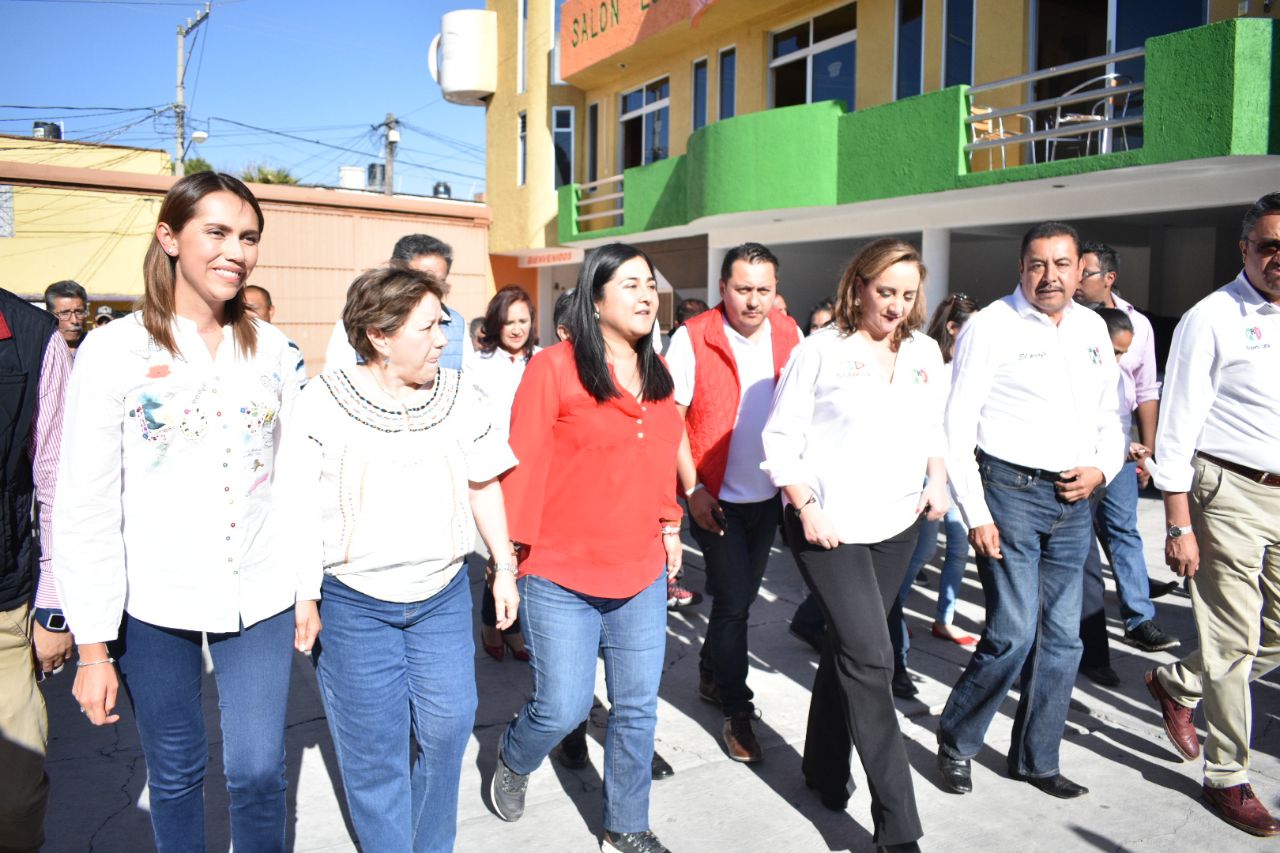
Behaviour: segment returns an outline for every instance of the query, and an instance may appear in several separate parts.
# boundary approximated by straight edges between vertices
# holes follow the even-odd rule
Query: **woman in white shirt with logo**
[[[204,850],[204,779],[208,747],[201,696],[202,644],[207,641],[218,689],[233,846],[238,850],[283,851],[285,842],[286,799],[284,729],[293,641],[313,636],[319,625],[294,616],[296,578],[278,558],[272,512],[272,474],[282,417],[299,389],[295,353],[283,334],[247,311],[242,288],[256,265],[264,215],[248,187],[232,176],[205,171],[179,180],[166,195],[144,264],[142,309],[95,332],[82,343],[68,393],[55,514],[57,581],[67,619],[80,647],[74,695],[92,724],[115,723],[119,673],[132,704],[146,762],[154,839],[160,852]]]
[[[915,542],[918,516],[940,519],[948,509],[942,424],[945,384],[938,381],[944,365],[937,343],[919,331],[925,315],[922,287],[925,269],[914,246],[886,237],[864,247],[847,265],[838,287],[834,323],[803,340],[782,372],[763,437],[767,469],[784,494],[789,540],[801,572],[822,606],[828,630],[812,694],[803,766],[806,781],[828,807],[843,811],[849,796],[849,750],[856,747],[869,781],[876,845],[894,853],[916,852],[922,835],[908,761],[897,721],[891,687],[893,656],[886,618],[903,578]]]
[[[490,301],[486,310],[477,351],[469,354],[464,363],[465,376],[488,406],[494,428],[504,441],[509,432],[512,403],[529,359],[540,350],[535,333],[536,312],[530,296],[517,285],[508,285],[499,290]],[[498,630],[492,595],[485,594],[481,611],[483,649],[496,660],[503,660],[508,649],[517,660],[528,661],[518,619],[505,630]]]

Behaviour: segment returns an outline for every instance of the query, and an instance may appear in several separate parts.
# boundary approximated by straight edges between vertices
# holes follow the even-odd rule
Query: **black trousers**
[[[856,747],[869,784],[876,844],[884,846],[912,842],[923,835],[915,799],[911,773],[891,691],[894,658],[886,619],[906,572],[916,541],[916,523],[884,542],[867,545],[841,545],[830,551],[806,542],[800,521],[788,510],[786,522],[790,540],[800,571],[820,603],[828,628],[812,691],[803,763],[806,781],[820,791],[842,799],[850,790],[850,750]]]
[[[781,504],[777,495],[765,501],[752,503],[720,502],[725,517],[724,534],[718,535],[703,529],[691,518],[691,531],[703,552],[707,576],[707,590],[712,600],[707,632],[700,654],[700,670],[704,678],[709,676],[717,686],[725,716],[753,712],[753,693],[747,685],[749,666],[748,629],[750,607],[756,600],[777,528]]]

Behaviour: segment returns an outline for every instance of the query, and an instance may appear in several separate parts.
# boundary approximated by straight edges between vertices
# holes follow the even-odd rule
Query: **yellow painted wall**
[[[70,278],[82,284],[96,302],[111,297],[132,297],[141,294],[140,261],[149,243],[161,200],[152,196],[19,186],[12,188],[15,237],[0,239],[0,286],[23,296],[38,297],[52,282]],[[92,145],[18,137],[0,136],[0,160],[168,176],[171,171],[169,155],[165,151]]]

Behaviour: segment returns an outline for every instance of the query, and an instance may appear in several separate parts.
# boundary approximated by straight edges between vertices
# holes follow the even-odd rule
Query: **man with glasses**
[[[58,331],[63,337],[73,356],[86,333],[84,324],[88,311],[88,300],[86,291],[80,284],[72,280],[63,280],[51,284],[44,293],[45,307],[58,319]]]
[[[1280,192],[1260,198],[1244,216],[1239,244],[1244,268],[1235,280],[1208,295],[1186,313],[1176,328],[1167,365],[1154,482],[1164,495],[1167,528],[1166,561],[1177,575],[1189,578],[1200,649],[1181,661],[1147,672],[1147,686],[1160,705],[1165,729],[1177,753],[1191,761],[1201,754],[1193,719],[1195,706],[1203,699],[1207,732],[1204,748],[1203,800],[1223,821],[1257,836],[1280,836],[1280,824],[1254,794],[1248,779],[1251,724],[1250,682],[1268,674],[1280,660],[1280,419]]]

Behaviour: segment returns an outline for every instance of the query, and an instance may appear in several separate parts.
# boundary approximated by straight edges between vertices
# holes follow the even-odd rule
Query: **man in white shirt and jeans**
[[[1033,227],[1022,239],[1019,288],[972,317],[961,334],[953,363],[954,379],[946,413],[947,469],[975,551],[987,607],[985,631],[970,663],[956,684],[940,719],[938,764],[948,791],[971,792],[970,760],[980,751],[988,728],[1011,687],[1021,674],[1021,693],[1008,754],[1009,775],[1065,800],[1088,792],[1059,773],[1059,746],[1082,648],[1079,636],[1083,564],[1092,539],[1090,494],[1121,469],[1125,444],[1118,417],[1118,370],[1104,320],[1072,300],[1083,268],[1078,237],[1071,225],[1049,222]]]
[[[1280,428],[1280,192],[1260,198],[1244,217],[1239,245],[1244,267],[1235,280],[1211,293],[1188,311],[1177,326],[1167,364],[1154,481],[1163,493],[1167,526],[1166,561],[1177,575],[1189,578],[1200,649],[1182,660],[1150,671],[1145,681],[1160,705],[1166,730],[1175,749],[1188,761],[1200,755],[1193,719],[1195,707],[1203,698],[1206,723],[1203,799],[1215,813],[1237,828],[1258,836],[1280,836],[1280,824],[1253,793],[1248,777],[1251,712],[1250,682],[1269,674],[1280,660]]]

